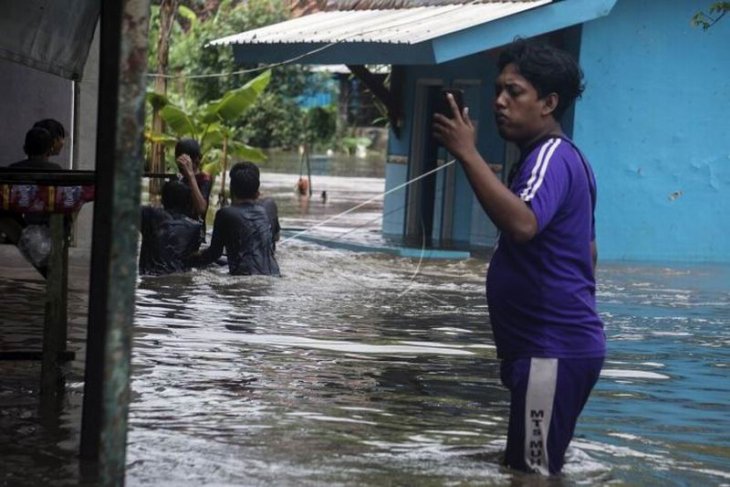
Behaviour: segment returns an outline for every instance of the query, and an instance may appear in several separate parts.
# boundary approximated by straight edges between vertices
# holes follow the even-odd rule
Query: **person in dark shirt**
[[[235,164],[230,172],[230,192],[232,196],[232,205],[221,209],[216,213],[211,243],[207,249],[190,259],[191,266],[203,266],[212,263],[221,256],[225,247],[230,275],[280,275],[279,267],[274,255],[274,244],[271,221],[264,207],[256,202],[259,194],[260,180],[259,169],[255,164],[248,162]]]
[[[258,198],[257,203],[264,208],[269,218],[271,225],[272,238],[274,243],[274,251],[276,243],[280,238],[281,227],[278,218],[278,206],[272,197],[265,197],[263,198]]]
[[[52,134],[46,129],[39,127],[32,127],[26,134],[25,141],[23,149],[27,157],[26,159],[13,163],[8,167],[14,169],[47,170],[54,171],[63,169],[61,166],[55,163],[48,161],[48,157],[52,154],[53,142]]]
[[[159,275],[190,270],[185,259],[198,250],[201,242],[200,235],[201,223],[187,216],[191,202],[189,187],[178,181],[169,181],[162,187],[162,201],[164,208],[148,206],[143,207],[141,224],[142,242],[139,260],[139,272],[143,275]]]
[[[44,128],[33,127],[26,134],[23,149],[27,158],[9,165],[9,169],[26,171],[45,172],[58,171],[63,169],[61,166],[47,160],[52,151],[53,141],[52,134]],[[4,228],[3,232],[8,236],[8,240],[12,243],[17,243],[22,229],[30,224],[47,225],[49,220],[48,215],[44,214],[33,214],[19,215],[8,212],[2,212],[0,225]]]

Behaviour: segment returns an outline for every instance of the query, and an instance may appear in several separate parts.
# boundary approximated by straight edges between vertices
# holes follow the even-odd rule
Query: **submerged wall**
[[[576,108],[574,137],[592,163],[599,185],[599,201],[597,213],[597,235],[601,259],[617,260],[700,261],[730,262],[730,198],[730,53],[727,48],[730,37],[730,18],[724,18],[707,31],[689,25],[693,14],[711,3],[686,0],[670,2],[640,2],[620,0],[609,16],[584,24],[580,58],[587,82],[587,90]]]

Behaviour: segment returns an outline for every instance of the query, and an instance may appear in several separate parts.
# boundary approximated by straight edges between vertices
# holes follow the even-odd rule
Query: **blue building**
[[[456,2],[447,0],[411,1],[330,1],[337,10],[322,12],[218,40],[218,44],[233,44],[236,58],[265,63],[296,59],[298,63],[347,64],[388,105],[391,121],[385,189],[393,188],[449,161],[449,155],[433,143],[430,132],[430,114],[436,96],[444,86],[461,88],[478,128],[478,148],[489,162],[500,164],[503,178],[518,156],[516,149],[499,139],[492,115],[493,85],[498,50],[517,36],[544,38],[574,53],[582,63],[588,89],[562,124],[590,159],[598,180],[597,237],[602,260],[633,260],[730,262],[730,203],[725,194],[730,192],[730,79],[730,20],[724,19],[705,31],[690,24],[694,14],[710,5],[709,1],[640,2],[633,0],[561,0]],[[491,248],[497,231],[481,209],[460,166],[453,164],[386,197],[383,224],[384,235],[407,241],[427,241],[436,248]],[[390,86],[377,85],[368,75],[367,64],[391,64]]]

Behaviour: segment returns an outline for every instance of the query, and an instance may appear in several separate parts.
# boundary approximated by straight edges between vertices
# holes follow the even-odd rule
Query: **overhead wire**
[[[456,161],[453,159],[444,164],[426,172],[391,189],[375,196],[361,203],[342,212],[324,220],[308,228],[298,232],[282,241],[279,245],[282,245],[300,236],[310,232],[313,230],[367,205],[396,191],[400,190],[417,181],[433,174],[451,165]]]

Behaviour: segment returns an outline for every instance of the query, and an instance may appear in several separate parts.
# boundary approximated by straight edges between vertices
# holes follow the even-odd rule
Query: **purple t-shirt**
[[[530,206],[537,219],[539,233],[529,242],[517,243],[501,235],[487,273],[487,300],[498,356],[502,358],[541,357],[546,358],[589,358],[605,356],[605,337],[602,323],[596,311],[595,282],[590,244],[595,238],[593,215],[595,182],[591,169],[570,141],[563,138],[553,137],[539,143],[523,155],[523,160],[510,186],[511,190]]]

